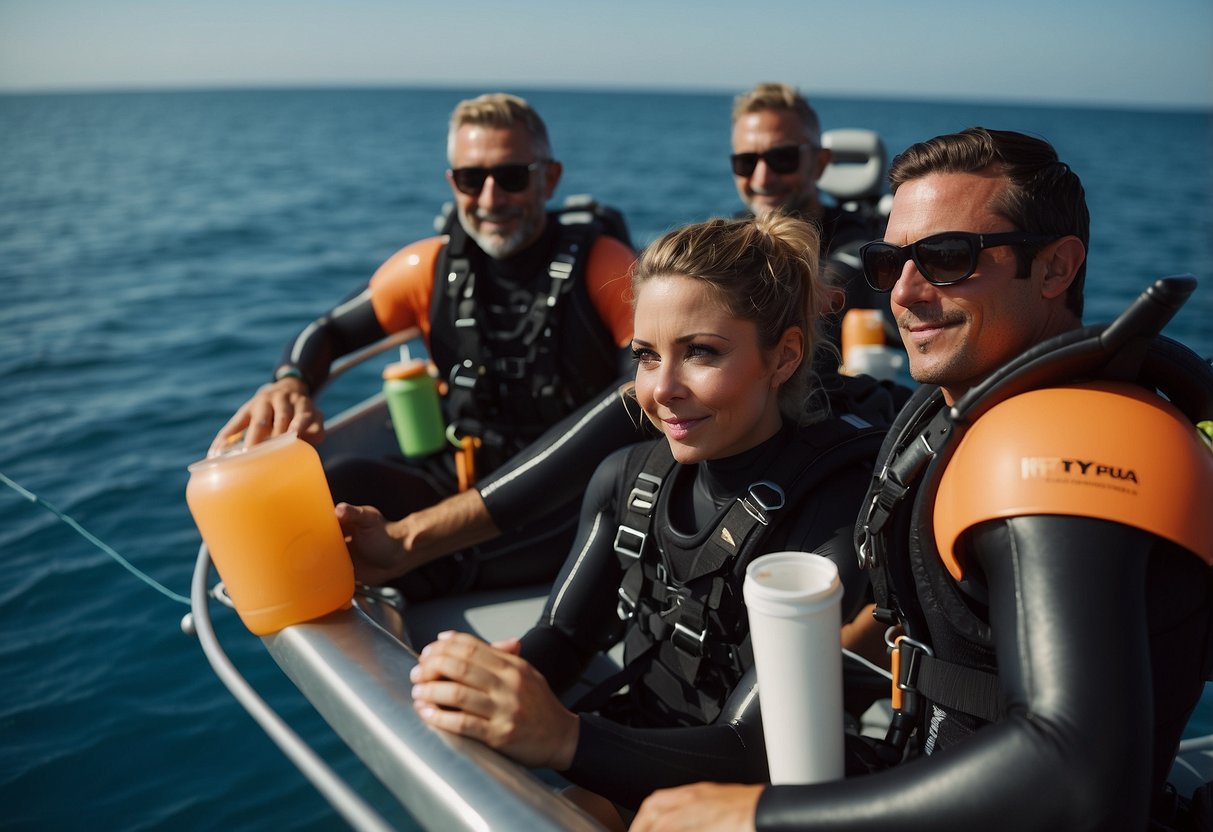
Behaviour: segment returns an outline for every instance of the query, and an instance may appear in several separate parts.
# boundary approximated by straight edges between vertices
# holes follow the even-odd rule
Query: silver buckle
[[[755,519],[764,525],[770,525],[766,513],[780,509],[786,504],[786,496],[781,487],[773,482],[764,480],[753,483],[749,486],[748,495],[741,501],[744,509]],[[760,493],[763,488],[770,492],[765,499]]]
[[[647,516],[651,514],[661,482],[660,478],[641,472],[637,477],[638,483],[631,491],[627,500],[627,509],[636,511]],[[647,483],[650,487],[646,489],[640,483]]]
[[[693,656],[700,657],[704,655],[704,645],[706,637],[706,630],[696,634],[680,622],[676,622],[671,639],[676,647]]]
[[[636,604],[629,598],[624,589],[620,587],[617,592],[619,600],[616,609],[617,616],[623,621],[627,621],[631,619],[635,612]]]
[[[618,527],[614,542],[614,550],[617,554],[634,559],[640,559],[647,537],[647,533],[639,532],[629,527],[622,525]],[[636,544],[634,549],[627,547],[632,543]],[[625,534],[629,536],[628,539],[623,538]]]

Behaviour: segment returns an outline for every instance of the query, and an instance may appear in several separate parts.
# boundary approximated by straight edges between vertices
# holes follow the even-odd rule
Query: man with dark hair
[[[833,783],[766,786],[700,784],[656,793],[640,809],[633,830],[712,829],[1163,829],[1182,824],[1165,782],[1182,731],[1202,692],[1213,625],[1213,521],[1197,502],[1213,491],[1213,457],[1194,425],[1213,416],[1213,374],[1207,362],[1140,323],[1151,315],[1127,315],[1112,327],[1081,329],[1081,298],[1089,220],[1081,182],[1045,141],[1014,133],[975,128],[912,146],[892,166],[893,206],[884,240],[863,246],[864,275],[874,289],[889,293],[915,378],[923,384],[891,429],[855,534],[862,561],[871,570],[880,619],[891,628],[898,701],[889,735],[866,762],[877,773]],[[1195,282],[1175,279],[1156,283],[1141,308],[1175,308]]]
[[[389,518],[401,518],[459,491],[457,467],[487,474],[526,448],[546,429],[612,385],[630,365],[631,309],[626,290],[634,252],[585,210],[557,216],[544,208],[559,183],[563,167],[553,157],[545,124],[528,102],[511,95],[491,94],[459,103],[452,114],[448,137],[448,179],[456,205],[448,234],[416,242],[400,250],[377,270],[368,286],[304,328],[288,346],[272,380],[242,406],[214,440],[213,454],[243,432],[246,446],[290,430],[312,439],[322,434],[322,419],[311,398],[328,377],[331,361],[397,332],[418,327],[445,387],[443,409],[448,431],[464,442],[459,466],[453,453],[441,452],[416,460],[356,458],[329,461],[326,471],[335,500],[377,506]],[[526,584],[555,576],[575,530],[576,512],[564,510],[578,495],[554,492],[526,526],[515,527],[497,544],[444,562],[405,581],[406,595],[416,598],[472,587]],[[447,552],[477,541],[457,540]]]

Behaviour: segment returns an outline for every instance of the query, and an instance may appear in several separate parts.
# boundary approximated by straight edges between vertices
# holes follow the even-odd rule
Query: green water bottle
[[[446,443],[444,422],[434,379],[427,373],[425,361],[389,364],[383,371],[384,391],[392,421],[401,451],[407,457],[412,458],[426,456],[442,449]]]

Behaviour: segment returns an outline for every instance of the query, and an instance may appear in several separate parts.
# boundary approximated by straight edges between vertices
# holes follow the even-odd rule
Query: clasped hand
[[[564,708],[542,675],[518,655],[519,642],[515,639],[489,644],[471,635],[449,631],[439,634],[438,639],[423,649],[411,676],[414,706],[421,718],[432,726],[478,740],[525,765],[563,770],[571,765],[579,734],[579,716]]]

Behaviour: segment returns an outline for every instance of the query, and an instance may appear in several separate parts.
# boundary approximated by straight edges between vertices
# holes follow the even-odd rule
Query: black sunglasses
[[[890,292],[900,277],[906,262],[912,259],[919,272],[927,282],[937,286],[946,286],[958,283],[970,277],[976,269],[979,253],[986,248],[1008,245],[1043,245],[1058,239],[1060,235],[1041,235],[1015,231],[989,234],[966,232],[945,232],[928,236],[905,246],[897,246],[881,241],[869,242],[860,247],[860,254],[865,278],[870,287],[879,292]]]
[[[802,150],[814,146],[806,142],[806,144],[778,146],[762,152],[751,152],[735,153],[730,156],[733,173],[740,177],[748,177],[752,175],[760,158],[775,173],[786,175],[795,172],[800,167]]]
[[[479,195],[487,179],[490,175],[499,187],[510,193],[518,193],[524,191],[529,186],[531,172],[537,169],[542,162],[538,161],[528,164],[515,163],[499,165],[491,168],[481,167],[468,167],[451,169],[450,173],[457,189],[468,196],[475,196]]]

